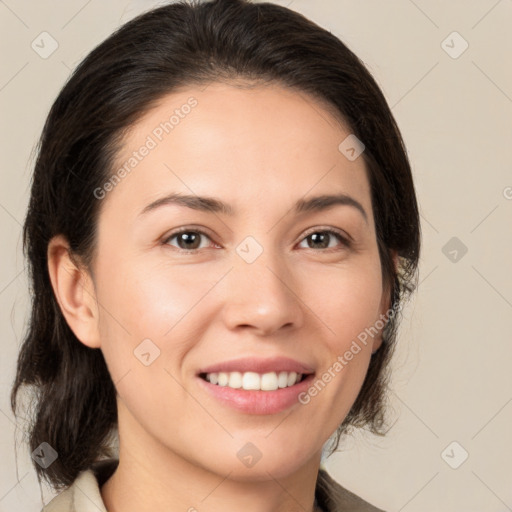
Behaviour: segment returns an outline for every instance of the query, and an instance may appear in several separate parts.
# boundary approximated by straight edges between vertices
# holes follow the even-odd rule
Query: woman
[[[62,492],[43,510],[131,512],[137,510],[372,511],[380,510],[335,482],[321,466],[323,447],[331,439],[330,454],[336,450],[341,435],[358,426],[383,435],[387,368],[394,345],[400,304],[415,287],[420,241],[418,212],[411,171],[401,136],[380,89],[359,59],[338,38],[291,10],[270,3],[252,4],[243,0],[216,0],[202,3],[176,3],[155,9],[125,24],[89,54],[72,75],[51,108],[41,139],[24,230],[24,247],[29,260],[34,297],[30,325],[20,353],[12,397],[13,411],[24,385],[37,389],[29,443],[38,475]]]

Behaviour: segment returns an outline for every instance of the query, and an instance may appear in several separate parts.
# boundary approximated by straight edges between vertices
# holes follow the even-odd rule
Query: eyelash
[[[301,239],[301,242],[308,238],[310,235],[318,233],[327,233],[336,237],[347,249],[351,247],[351,242],[348,237],[347,237],[340,232],[331,228],[321,229],[323,228],[317,228],[310,231]],[[193,233],[202,235],[211,240],[211,238],[207,233],[200,229],[196,228],[182,228],[170,234],[170,235],[163,240],[163,245],[169,245],[170,240],[184,233]],[[196,253],[202,249],[182,249],[174,246],[173,249],[179,252],[189,254]],[[306,248],[309,250],[327,252],[334,252],[340,249],[333,248],[320,249]]]

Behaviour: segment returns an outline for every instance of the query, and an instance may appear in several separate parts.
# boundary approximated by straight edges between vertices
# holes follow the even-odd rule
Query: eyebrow
[[[229,216],[234,216],[235,210],[229,205],[216,198],[212,197],[172,193],[164,197],[158,199],[149,204],[140,212],[139,217],[164,206],[175,205],[206,212],[223,214]],[[356,200],[350,196],[345,194],[336,194],[334,195],[321,195],[306,199],[299,199],[295,204],[293,209],[296,214],[306,212],[315,212],[322,211],[337,205],[344,205],[356,208],[364,218],[365,222],[368,223],[368,216],[363,206]]]

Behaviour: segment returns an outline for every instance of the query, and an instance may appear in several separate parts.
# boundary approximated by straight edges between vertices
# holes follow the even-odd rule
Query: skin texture
[[[66,240],[59,236],[51,240],[48,250],[51,281],[66,320],[82,344],[102,350],[118,393],[120,465],[101,490],[109,512],[206,510],[255,512],[313,510],[314,492],[322,447],[348,413],[362,385],[372,351],[380,347],[381,339],[375,336],[307,406],[297,403],[281,413],[266,415],[245,414],[222,404],[201,389],[196,373],[200,367],[245,356],[270,357],[284,355],[310,364],[320,376],[366,327],[372,326],[389,307],[389,295],[383,288],[369,186],[362,157],[350,162],[337,148],[350,133],[314,98],[275,85],[244,88],[214,82],[207,87],[191,87],[167,96],[132,127],[118,156],[119,167],[144,143],[155,128],[193,95],[198,104],[102,199],[94,277],[75,266],[68,256]],[[172,192],[212,196],[230,204],[236,213],[231,216],[168,205],[139,216],[145,205]],[[368,216],[367,222],[355,207],[338,204],[324,211],[295,214],[290,210],[297,199],[342,192],[361,202]],[[134,349],[147,337],[160,349],[160,356],[147,367],[134,356]],[[248,235],[252,236],[264,250],[250,265],[235,250]],[[168,238],[180,227],[203,230],[197,250],[186,252],[183,237]],[[349,247],[332,234],[326,248],[308,236],[332,227],[354,238]],[[263,457],[250,468],[241,463],[236,454],[248,441],[257,446]]]

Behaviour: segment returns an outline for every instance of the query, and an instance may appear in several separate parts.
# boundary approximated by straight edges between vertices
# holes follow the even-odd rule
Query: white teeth
[[[243,384],[242,375],[240,372],[233,372],[229,374],[228,386],[236,389],[241,388]]]
[[[221,386],[226,386],[235,389],[271,391],[292,386],[302,379],[302,374],[294,372],[270,372],[261,375],[255,372],[220,372],[206,374],[206,380],[213,384]]]
[[[242,379],[242,385],[243,389],[248,390],[257,390],[261,389],[261,379],[258,373],[252,372],[244,372]]]
[[[261,376],[261,380],[260,389],[270,391],[275,390],[279,388],[278,383],[278,377],[275,372],[264,374]]]
[[[280,372],[278,378],[278,387],[281,388],[287,387],[288,383],[288,373],[286,372]]]

